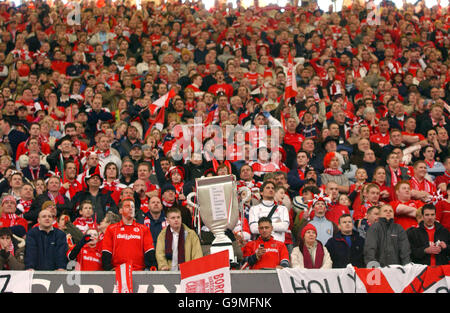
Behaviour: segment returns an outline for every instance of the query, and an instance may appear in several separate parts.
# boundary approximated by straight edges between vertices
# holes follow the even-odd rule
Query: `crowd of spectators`
[[[142,1],[140,9],[128,2],[84,1],[78,4],[40,1],[26,2],[17,7],[7,2],[0,3],[0,199],[0,269],[67,270],[69,261],[76,261],[76,270],[108,270],[131,260],[134,270],[177,270],[180,263],[206,255],[214,236],[187,201],[198,177],[235,174],[238,188],[249,187],[252,193],[235,228],[227,231],[242,269],[284,267],[321,268],[399,264],[414,262],[432,265],[449,264],[450,224],[450,134],[449,7],[426,7],[423,1],[397,8],[391,1],[382,1],[378,8],[356,1],[336,12],[333,5],[325,12],[313,0],[294,5],[243,8],[220,4],[207,11],[201,2],[165,2]]]

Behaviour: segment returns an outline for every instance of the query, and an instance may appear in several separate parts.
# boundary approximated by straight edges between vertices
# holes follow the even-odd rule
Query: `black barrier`
[[[115,272],[35,272],[33,278],[32,289],[32,293],[113,293],[115,278]],[[281,293],[281,289],[276,271],[270,270],[268,271],[231,271],[232,293]],[[180,276],[179,272],[133,272],[133,289],[135,293],[175,293],[179,290]]]

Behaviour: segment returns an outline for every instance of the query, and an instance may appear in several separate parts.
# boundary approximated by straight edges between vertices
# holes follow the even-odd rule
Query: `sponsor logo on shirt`
[[[127,240],[136,239],[140,240],[141,238],[141,236],[140,235],[118,234],[117,237],[117,239],[123,239]]]

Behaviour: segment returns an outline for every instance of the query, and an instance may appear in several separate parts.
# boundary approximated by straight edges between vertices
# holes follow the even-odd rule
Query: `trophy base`
[[[227,250],[229,251],[229,256],[230,262],[235,262],[235,260],[234,251],[232,246],[231,243],[226,245],[222,244],[217,246],[211,245],[210,249],[210,253],[212,254],[220,252]]]

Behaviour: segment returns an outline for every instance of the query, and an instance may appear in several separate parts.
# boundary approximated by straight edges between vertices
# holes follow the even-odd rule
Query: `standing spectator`
[[[139,271],[156,267],[155,251],[150,231],[148,228],[141,224],[139,224],[134,220],[135,216],[135,207],[133,198],[126,198],[121,201],[119,207],[119,212],[122,217],[120,222],[109,226],[106,230],[102,244],[102,262],[104,270],[111,270],[124,263],[131,262],[134,271]]]
[[[72,200],[72,210],[70,210],[73,219],[76,215],[77,211],[79,205],[85,200],[90,200],[92,204],[94,213],[94,222],[103,220],[104,217],[107,212],[110,211],[117,213],[117,205],[111,197],[110,192],[104,193],[100,187],[103,183],[103,179],[100,174],[98,166],[95,168],[91,168],[85,178],[85,182],[88,186],[87,190],[79,191],[81,192],[76,193]]]
[[[141,224],[143,224],[150,228],[151,234],[152,234],[153,242],[157,242],[158,237],[162,230],[168,225],[165,213],[163,211],[163,207],[160,198],[157,196],[152,196],[149,200],[148,211],[144,212],[142,208],[136,212],[136,221]]]
[[[272,224],[273,234],[272,234],[275,240],[283,242],[285,241],[285,234],[288,230],[290,222],[288,209],[284,206],[275,204],[274,200],[275,194],[275,184],[272,182],[266,182],[261,185],[260,190],[262,200],[260,204],[251,207],[249,213],[249,224],[252,235],[259,235],[258,222],[261,217],[267,217],[271,218]]]
[[[181,212],[178,208],[172,208],[167,211],[167,220],[168,226],[161,231],[158,237],[156,248],[156,257],[158,264],[158,270],[165,271],[175,271],[179,270],[179,264],[199,258],[203,256],[199,238],[195,232],[184,224],[182,223]]]
[[[358,224],[357,229],[358,232],[361,237],[365,239],[366,237],[367,231],[371,225],[372,226],[375,222],[377,222],[379,218],[380,207],[378,206],[372,206],[367,210],[365,218],[361,219]]]
[[[380,216],[378,222],[375,223],[368,229],[364,249],[364,261],[367,267],[373,267],[373,262],[377,262],[379,266],[383,267],[394,264],[405,265],[410,262],[410,246],[406,232],[399,224],[394,223],[394,211],[390,205],[383,205],[380,209]]]
[[[364,258],[363,254],[364,248],[364,239],[355,231],[353,231],[353,221],[351,215],[345,214],[339,218],[339,231],[336,235],[329,239],[325,246],[330,254],[334,268],[344,268],[349,264],[358,267],[364,267]]]
[[[52,213],[48,210],[43,210],[39,212],[38,218],[39,226],[31,229],[27,234],[26,238],[25,261],[25,269],[42,270],[50,271],[51,270],[63,271],[66,269],[67,259],[66,254],[68,249],[68,245],[66,239],[66,234],[62,231],[53,227],[54,217]]]
[[[282,242],[275,240],[272,234],[273,232],[272,219],[268,217],[261,217],[258,221],[258,226],[259,236],[255,241],[250,241],[242,248],[244,260],[250,267],[252,269],[269,269],[289,267],[289,256],[287,248]]]
[[[411,254],[412,262],[420,264],[425,264],[430,266],[443,265],[448,265],[450,260],[450,250],[449,246],[450,242],[450,232],[441,225],[440,223],[436,222],[436,207],[432,204],[426,204],[421,209],[423,217],[423,221],[420,222],[418,228],[412,228],[408,230],[408,237],[411,248]]]
[[[75,270],[82,271],[100,271],[103,269],[102,264],[102,255],[101,251],[99,247],[99,235],[97,230],[93,229],[89,229],[80,241],[70,252],[68,256],[68,260],[76,260]]]
[[[301,238],[299,241],[299,246],[294,248],[291,255],[292,265],[293,268],[318,269],[328,269],[332,268],[332,261],[329,253],[327,249],[320,241],[316,240],[317,236],[317,230],[312,224],[308,224],[302,229],[301,234]]]

